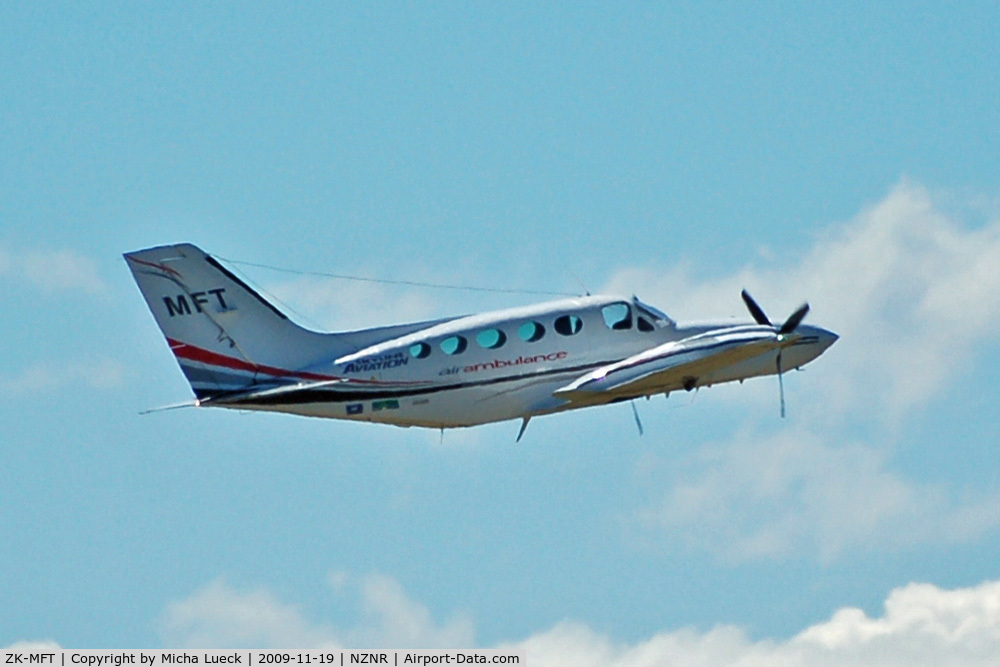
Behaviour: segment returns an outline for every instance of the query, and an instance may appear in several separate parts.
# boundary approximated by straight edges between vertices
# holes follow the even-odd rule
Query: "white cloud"
[[[14,653],[19,652],[25,653],[34,652],[41,652],[56,651],[62,648],[58,643],[48,640],[29,640],[16,642],[4,647],[0,647],[0,651],[10,652]]]
[[[741,626],[721,625],[702,632],[694,628],[667,629],[634,644],[620,642],[578,621],[564,621],[524,639],[501,644],[493,648],[524,650],[529,663],[537,667],[617,667],[698,666],[759,667],[775,665],[810,667],[954,665],[972,666],[1000,664],[1000,581],[987,581],[976,586],[950,590],[924,583],[912,583],[889,592],[882,615],[870,618],[863,610],[847,606],[833,612],[829,619],[806,628],[788,639],[766,638],[753,640]],[[162,626],[164,645],[173,648],[245,647],[278,648],[421,648],[475,647],[471,621],[460,621],[461,630],[430,626],[426,608],[404,596],[397,582],[380,574],[359,579],[364,600],[359,628],[370,622],[371,604],[381,625],[373,635],[364,630],[345,643],[331,626],[308,622],[297,607],[281,602],[265,590],[238,593],[218,579],[186,599],[168,606]],[[6,651],[57,650],[60,645],[50,641],[29,641],[3,647]]]
[[[801,426],[793,426],[766,436],[748,430],[737,434],[731,442],[705,445],[687,460],[673,460],[661,470],[646,471],[661,498],[639,513],[638,530],[643,539],[680,541],[690,547],[712,552],[731,562],[788,556],[793,553],[814,553],[827,562],[848,551],[897,549],[921,543],[961,542],[975,539],[1000,525],[1000,491],[978,497],[958,496],[942,484],[916,483],[890,470],[889,452],[857,442],[830,442],[828,434],[818,435]]]
[[[806,628],[788,639],[766,638],[755,640],[741,627],[725,625],[702,631],[692,628],[665,630],[633,645],[617,641],[579,622],[565,621],[527,638],[494,647],[500,649],[523,649],[530,664],[539,667],[629,667],[726,665],[736,667],[791,665],[806,667],[829,667],[853,665],[1000,665],[1000,581],[988,581],[977,586],[948,590],[928,584],[910,584],[889,592],[882,615],[872,618],[856,607],[836,610],[828,620]],[[344,632],[306,620],[298,607],[281,602],[264,589],[240,594],[219,580],[168,608],[163,625],[164,644],[171,647],[243,647],[250,646],[296,648],[420,648],[475,647],[472,624],[465,619],[435,626],[424,606],[407,597],[397,582],[383,575],[355,578],[345,575],[359,586],[362,600],[361,617],[355,630]],[[344,586],[344,573],[332,577]]]
[[[107,291],[107,286],[100,276],[96,261],[72,249],[46,250],[38,250],[23,252],[9,252],[0,247],[0,275],[8,275],[25,281],[44,292],[55,292],[71,290],[78,290],[93,294],[99,294]]]
[[[473,646],[475,641],[473,623],[467,618],[459,615],[440,626],[435,624],[428,609],[407,596],[398,582],[384,575],[372,574],[361,578],[360,583],[363,616],[360,624],[346,635],[352,646],[399,646],[411,648],[459,648]]]
[[[774,433],[752,424],[731,435],[731,442],[705,444],[680,469],[651,476],[657,497],[640,513],[641,537],[682,536],[687,544],[735,560],[781,557],[804,549],[828,560],[850,548],[896,549],[914,544],[973,540],[1000,525],[1000,491],[958,494],[943,484],[916,483],[892,471],[892,456],[904,419],[953,382],[975,356],[978,346],[995,337],[1000,320],[1000,218],[975,227],[943,211],[925,189],[904,181],[882,201],[819,238],[813,248],[788,267],[761,269],[748,267],[716,280],[697,282],[688,266],[662,271],[630,268],[614,278],[612,289],[628,292],[632,285],[645,285],[642,295],[680,318],[737,316],[748,320],[738,296],[741,288],[748,287],[776,321],[783,318],[805,297],[814,305],[809,319],[840,334],[842,339],[790,386],[791,417]],[[747,415],[774,414],[777,383],[757,380],[740,387],[711,389],[712,400],[756,401]]]
[[[297,607],[278,601],[267,590],[236,591],[219,578],[184,600],[170,604],[160,624],[164,645],[170,647],[230,648],[252,646],[266,648],[346,647],[353,648],[401,647],[414,648],[453,648],[473,646],[475,640],[472,622],[459,615],[438,626],[425,606],[410,599],[395,580],[379,574],[356,577],[344,572],[331,573],[329,582],[334,593],[342,595],[349,590],[357,590],[362,615],[354,628],[341,629],[309,621]]]
[[[782,665],[805,667],[838,667],[851,665],[914,666],[929,665],[1000,665],[1000,582],[987,582],[975,587],[946,591],[929,584],[912,584],[890,592],[882,617],[870,618],[861,609],[847,608],[837,610],[828,621],[809,627],[787,640],[765,639],[753,641],[741,627],[721,626],[702,632],[690,628],[659,633],[647,640],[631,645],[618,643],[582,624],[567,622],[508,646],[525,649],[529,663],[538,667],[572,666],[576,667],[717,666],[746,667]]]
[[[298,608],[278,601],[267,590],[235,591],[222,580],[217,579],[184,600],[170,604],[160,625],[164,646],[171,648],[243,648],[251,646],[265,648],[334,648],[339,646],[332,629],[310,623],[304,619]]]
[[[766,638],[753,640],[743,628],[726,624],[702,631],[692,628],[662,631],[647,639],[631,644],[617,641],[579,622],[566,621],[524,639],[497,645],[497,649],[524,650],[529,663],[537,667],[606,667],[707,666],[750,667],[782,665],[809,667],[960,665],[972,667],[1000,664],[1000,581],[988,581],[976,586],[949,590],[925,583],[912,583],[889,592],[882,616],[870,617],[861,609],[846,607],[835,611],[828,620],[808,627],[787,639]],[[341,645],[330,626],[309,623],[297,608],[279,601],[265,589],[238,594],[219,579],[183,601],[169,605],[163,625],[164,646],[182,648],[232,647],[335,648]],[[399,608],[425,609],[402,594],[396,582],[381,575],[372,575],[361,588],[372,587],[364,596],[377,607],[384,602],[392,611],[380,620],[387,623],[376,636],[356,636],[374,643],[347,643],[346,648],[474,647],[471,624],[454,634],[433,628],[428,635],[422,611],[416,626],[409,614],[397,614]],[[2,648],[7,651],[58,650],[59,644],[49,641],[22,641]]]

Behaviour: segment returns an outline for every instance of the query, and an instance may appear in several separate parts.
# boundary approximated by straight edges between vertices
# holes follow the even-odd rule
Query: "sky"
[[[368,3],[4,3],[0,8],[0,453],[0,646],[55,645],[71,648],[278,647],[522,647],[533,665],[994,664],[1000,660],[1000,421],[995,406],[1000,384],[1000,5],[969,3]],[[808,321],[842,336],[821,359],[784,379],[789,417],[780,419],[777,381],[770,377],[637,403],[645,435],[622,404],[535,419],[519,444],[517,421],[444,432],[207,409],[140,412],[190,399],[189,391],[124,264],[123,251],[190,241],[223,258],[306,325],[335,331],[533,303],[540,297],[336,280],[318,274],[563,292],[634,293],[679,320],[749,319],[738,293],[747,287],[775,320],[810,302]]]

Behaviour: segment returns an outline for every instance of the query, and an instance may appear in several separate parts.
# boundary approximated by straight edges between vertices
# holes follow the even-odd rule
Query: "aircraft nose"
[[[839,336],[833,332],[816,326],[808,325],[799,326],[798,332],[809,340],[809,348],[813,353],[813,359],[824,352],[838,340]]]
[[[838,335],[831,331],[820,328],[817,328],[817,335],[821,346],[824,351],[834,344],[839,339]]]

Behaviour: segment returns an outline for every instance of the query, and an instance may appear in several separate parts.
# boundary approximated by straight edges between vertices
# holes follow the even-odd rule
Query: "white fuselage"
[[[457,318],[304,368],[308,373],[334,377],[329,386],[305,392],[281,394],[269,400],[215,400],[204,404],[241,409],[273,410],[309,416],[367,421],[405,426],[460,427],[545,414],[564,410],[777,373],[776,358],[781,349],[783,370],[797,368],[816,358],[837,339],[836,335],[818,327],[800,326],[790,341],[768,344],[775,336],[773,328],[750,324],[703,324],[680,327],[665,316],[634,299],[600,296],[589,296]],[[685,380],[590,395],[579,394],[574,401],[558,395],[556,391],[591,371],[669,343],[701,335],[711,340],[734,332],[754,339],[755,345],[733,363]]]

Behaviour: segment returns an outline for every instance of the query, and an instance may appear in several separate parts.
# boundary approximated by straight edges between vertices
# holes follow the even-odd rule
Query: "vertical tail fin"
[[[277,385],[306,380],[333,379],[327,375],[304,369],[326,359],[330,360],[351,349],[332,335],[312,332],[297,325],[212,257],[193,245],[179,244],[147,249],[124,254],[128,265],[156,321],[197,397],[204,398],[241,390],[254,385]]]

